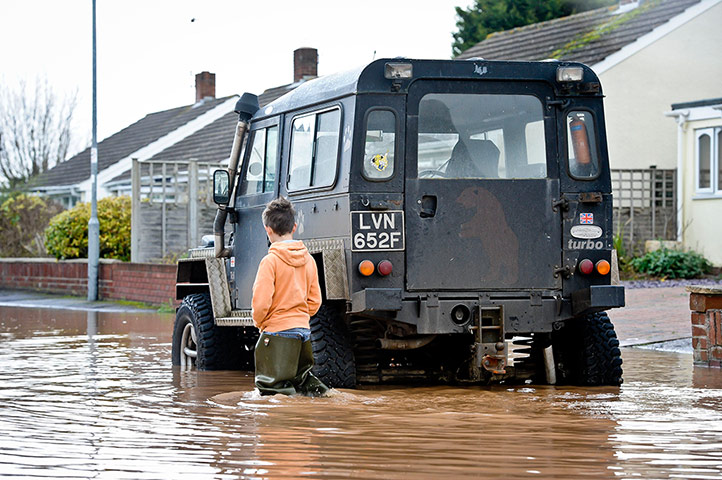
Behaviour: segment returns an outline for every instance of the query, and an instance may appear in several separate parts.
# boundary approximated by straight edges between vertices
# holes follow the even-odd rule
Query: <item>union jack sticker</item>
[[[594,223],[593,218],[593,213],[580,213],[580,224],[592,224]]]

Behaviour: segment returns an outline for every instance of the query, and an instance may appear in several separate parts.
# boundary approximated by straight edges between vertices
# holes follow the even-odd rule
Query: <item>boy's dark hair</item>
[[[269,227],[278,235],[284,235],[292,232],[295,224],[295,217],[296,213],[291,202],[287,199],[283,197],[279,197],[266,205],[266,207],[262,214],[262,220],[264,225]]]

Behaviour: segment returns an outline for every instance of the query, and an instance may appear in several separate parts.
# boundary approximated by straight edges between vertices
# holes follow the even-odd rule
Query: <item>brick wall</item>
[[[103,300],[129,300],[158,305],[167,303],[175,298],[175,287],[176,269],[175,265],[140,263],[132,263],[102,260],[99,266],[99,297]],[[25,289],[43,292],[82,296],[87,296],[87,260],[57,261],[50,259],[0,259],[0,288]]]
[[[713,367],[722,367],[722,287],[691,286],[686,288],[690,293],[690,302],[692,330],[692,338],[694,361],[695,365],[701,365]]]

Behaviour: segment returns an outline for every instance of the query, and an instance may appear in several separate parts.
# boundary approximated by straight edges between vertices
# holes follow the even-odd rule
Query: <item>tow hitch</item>
[[[472,369],[472,376],[479,379],[483,378],[482,369],[492,373],[500,375],[506,373],[508,349],[504,340],[503,321],[503,311],[501,305],[492,307],[480,307],[479,313],[470,329],[475,333],[475,339],[474,350],[475,354]]]

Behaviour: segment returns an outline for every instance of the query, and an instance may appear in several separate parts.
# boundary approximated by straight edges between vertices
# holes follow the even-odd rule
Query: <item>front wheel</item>
[[[595,386],[606,385],[617,386],[622,384],[622,361],[619,343],[613,325],[605,311],[569,321],[562,330],[554,334],[553,341],[555,361],[557,368],[557,375],[563,383],[587,386]]]
[[[189,368],[194,367],[199,370],[214,370],[239,369],[244,367],[245,357],[249,356],[238,340],[238,327],[219,327],[215,325],[209,293],[188,295],[184,298],[177,312],[174,326],[172,348],[172,363],[183,368]]]

